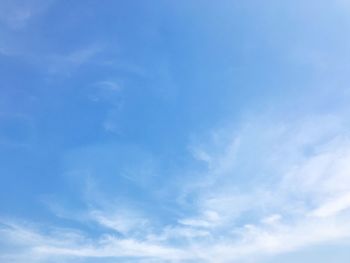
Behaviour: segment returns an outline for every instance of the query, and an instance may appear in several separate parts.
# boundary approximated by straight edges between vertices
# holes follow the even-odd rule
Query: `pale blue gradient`
[[[0,261],[13,262],[252,262],[260,263],[286,262],[349,262],[348,241],[350,237],[348,190],[350,162],[348,150],[350,135],[350,74],[350,4],[345,1],[253,1],[130,1],[2,0],[0,4]],[[275,244],[267,234],[278,240]],[[271,246],[262,245],[271,241]]]

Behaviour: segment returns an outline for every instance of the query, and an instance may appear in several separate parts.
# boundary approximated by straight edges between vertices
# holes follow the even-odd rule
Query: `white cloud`
[[[104,48],[101,45],[94,44],[88,45],[72,51],[65,54],[57,54],[51,53],[40,57],[42,62],[43,60],[48,69],[48,73],[55,75],[69,75],[81,66],[90,62],[91,62],[94,57],[103,51]]]
[[[251,122],[227,141],[227,136],[222,136],[228,145],[232,145],[229,141],[239,141],[239,147],[233,152],[228,150],[215,161],[211,161],[211,168],[199,180],[205,179],[205,183],[195,183],[196,187],[192,187],[188,194],[198,193],[199,199],[195,206],[199,213],[208,209],[215,211],[220,219],[221,224],[214,224],[201,218],[189,222],[194,227],[212,228],[210,236],[219,241],[222,237],[225,242],[215,242],[215,249],[205,249],[209,258],[216,262],[231,262],[248,257],[250,255],[282,253],[323,242],[330,242],[350,237],[349,216],[345,213],[349,206],[349,185],[350,175],[349,133],[339,117],[327,115],[309,117],[289,122]],[[221,233],[232,233],[232,236],[226,235]],[[250,151],[244,150],[253,146]],[[212,155],[210,160],[216,160]],[[252,169],[245,169],[250,165]]]
[[[9,245],[14,245],[17,252],[16,254],[3,254],[2,258],[11,258],[17,261],[25,256],[29,262],[51,262],[50,259],[55,258],[65,258],[66,261],[73,262],[76,257],[89,258],[128,257],[153,258],[167,260],[174,260],[188,257],[180,250],[155,243],[147,242],[143,242],[135,239],[127,238],[122,239],[111,235],[105,235],[93,240],[84,235],[78,234],[72,230],[60,229],[54,232],[44,233],[39,231],[34,228],[11,223],[2,225],[0,229],[1,235],[1,241],[6,240]]]
[[[346,194],[341,195],[328,201],[327,201],[318,208],[312,211],[311,214],[312,216],[321,217],[327,217],[336,215],[341,212],[350,208],[350,193],[346,193]]]
[[[322,116],[286,123],[279,122],[273,123],[251,122],[230,138],[227,134],[221,137],[225,142],[217,145],[227,145],[220,151],[210,151],[210,147],[203,145],[203,149],[210,154],[210,164],[205,173],[199,178],[197,172],[183,185],[185,195],[193,195],[195,200],[187,203],[192,213],[179,216],[175,222],[162,224],[154,222],[145,214],[134,212],[125,208],[106,206],[90,210],[85,220],[92,221],[105,228],[97,237],[91,237],[86,233],[72,230],[50,231],[8,224],[1,228],[1,242],[7,242],[15,247],[20,247],[19,258],[27,253],[33,258],[43,258],[42,263],[49,258],[65,258],[65,262],[74,262],[74,258],[133,257],[142,260],[153,260],[161,262],[185,262],[190,260],[200,262],[235,262],[254,257],[258,260],[260,255],[272,255],[293,251],[317,244],[333,242],[350,238],[350,188],[350,166],[349,135],[345,128],[337,118],[326,116],[322,121]],[[251,146],[255,146],[256,155],[252,157]],[[215,139],[217,143],[220,137],[216,132]],[[15,257],[8,252],[7,257]]]
[[[131,233],[129,232],[140,231],[145,231],[150,223],[143,217],[135,212],[119,209],[109,213],[102,211],[94,210],[90,212],[90,218],[95,221],[99,224],[105,227],[109,228],[118,232],[126,235]]]

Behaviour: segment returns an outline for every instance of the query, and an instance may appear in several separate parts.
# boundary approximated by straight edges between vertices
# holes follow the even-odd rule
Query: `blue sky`
[[[344,0],[326,1],[252,1],[132,1],[0,0],[0,262],[28,263],[195,262],[223,263],[328,262],[347,263],[350,259],[350,84],[350,4]]]

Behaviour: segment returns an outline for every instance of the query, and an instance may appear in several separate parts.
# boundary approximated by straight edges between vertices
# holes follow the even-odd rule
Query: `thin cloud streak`
[[[21,246],[34,257],[56,257],[79,258],[110,257],[120,258],[125,257],[148,258],[160,261],[184,262],[191,260],[206,262],[233,262],[261,255],[273,255],[293,251],[324,242],[333,242],[350,238],[349,186],[346,182],[348,176],[350,157],[348,136],[338,124],[329,122],[332,128],[318,122],[319,116],[304,121],[275,126],[284,128],[270,137],[273,126],[262,129],[253,129],[262,123],[250,123],[250,132],[244,129],[231,139],[233,143],[227,142],[227,149],[217,156],[212,155],[210,165],[202,183],[195,183],[196,175],[183,185],[187,192],[197,196],[197,201],[192,204],[194,217],[179,217],[177,223],[171,225],[166,224],[158,231],[146,215],[138,216],[126,210],[113,211],[93,210],[89,213],[90,220],[109,230],[97,238],[90,237],[86,234],[66,231],[66,235],[57,238],[56,233],[47,235],[26,227],[15,225],[2,227],[2,241],[10,239],[13,246]],[[260,155],[261,160],[253,160],[262,166],[252,170],[251,179],[257,182],[270,182],[257,184],[241,189],[234,184],[240,171],[239,162],[230,165],[230,161],[249,156],[238,156],[251,143],[250,139],[256,136],[258,130],[263,141],[262,148],[271,146],[275,147],[275,151],[271,151],[269,155]],[[254,174],[262,167],[266,170],[266,165],[275,173],[264,175]],[[315,120],[314,125],[322,125],[315,129],[307,130],[304,125],[312,127],[311,119]],[[187,182],[197,187],[186,188]],[[272,180],[264,180],[266,176],[271,176]],[[305,147],[314,150],[305,152]],[[244,223],[240,223],[242,217],[245,217]],[[265,177],[261,181],[259,175]],[[281,152],[290,154],[280,155]]]

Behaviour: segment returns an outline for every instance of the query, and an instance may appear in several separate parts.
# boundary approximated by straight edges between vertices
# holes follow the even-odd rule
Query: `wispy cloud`
[[[10,225],[6,223],[1,226],[0,230],[2,234],[2,240],[6,239],[9,245],[13,245],[21,253],[17,253],[18,257],[12,254],[3,253],[2,258],[11,258],[19,260],[25,256],[29,262],[55,262],[51,259],[63,259],[70,262],[74,262],[75,258],[91,258],[130,257],[151,258],[167,260],[179,259],[187,257],[182,251],[159,244],[127,238],[122,239],[112,235],[107,234],[93,240],[85,235],[80,234],[68,229],[56,229],[47,233],[42,233],[34,228],[11,223]]]
[[[10,28],[15,30],[20,29],[25,27],[30,20],[37,15],[43,12],[52,4],[53,0],[49,0],[45,1],[41,0],[31,0],[27,1],[9,0],[5,0],[0,2],[0,21]]]
[[[119,209],[112,212],[108,214],[104,211],[94,210],[90,212],[90,219],[96,222],[100,225],[109,229],[111,229],[119,233],[127,236],[133,234],[133,232],[141,232],[139,231],[145,232],[149,224],[148,220],[135,212],[122,210],[123,209]]]
[[[55,75],[70,75],[74,71],[84,64],[90,62],[95,56],[103,51],[103,47],[99,45],[89,45],[78,49],[74,50],[65,54],[49,54],[42,57],[47,65],[48,67],[48,73]]]
[[[99,236],[93,237],[81,231],[70,230],[52,231],[36,230],[31,227],[6,223],[1,226],[2,235],[1,240],[21,249],[19,255],[29,253],[33,259],[44,258],[41,262],[49,262],[50,258],[65,258],[66,262],[75,258],[130,257],[153,260],[161,262],[184,262],[192,260],[199,262],[236,262],[254,256],[279,254],[326,242],[332,242],[350,238],[349,165],[350,161],[349,136],[345,131],[341,118],[329,116],[316,116],[288,122],[261,123],[257,121],[242,125],[242,129],[231,137],[222,133],[214,133],[215,144],[226,145],[221,152],[216,150],[212,143],[206,146],[205,162],[211,161],[206,172],[199,178],[195,173],[190,181],[183,184],[184,194],[195,196],[195,201],[188,203],[192,211],[191,215],[179,216],[176,222],[157,225],[145,214],[136,213],[126,208],[108,207],[90,210],[84,220],[94,222],[104,229]],[[253,159],[245,148],[255,144],[258,155]],[[237,180],[243,179],[254,184],[237,184]],[[248,170],[242,170],[241,164],[253,167]],[[194,151],[196,159],[203,161],[198,155],[198,151]],[[16,257],[7,250],[7,257]],[[194,187],[185,187],[188,182]]]

